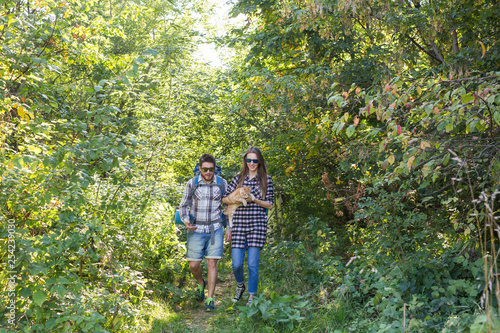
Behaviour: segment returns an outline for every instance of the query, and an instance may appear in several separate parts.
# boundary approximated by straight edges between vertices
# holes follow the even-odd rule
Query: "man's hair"
[[[200,157],[199,161],[199,165],[201,168],[202,163],[206,162],[213,163],[215,167],[216,163],[215,158],[210,154],[204,154]]]

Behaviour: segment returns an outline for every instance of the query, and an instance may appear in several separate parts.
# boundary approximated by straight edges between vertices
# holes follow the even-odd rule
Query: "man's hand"
[[[225,241],[226,243],[231,241],[232,237],[232,231],[230,230],[226,230],[225,235]]]
[[[188,230],[192,230],[193,231],[197,229],[197,226],[195,225],[191,225],[191,223],[190,222],[186,222],[185,224]]]

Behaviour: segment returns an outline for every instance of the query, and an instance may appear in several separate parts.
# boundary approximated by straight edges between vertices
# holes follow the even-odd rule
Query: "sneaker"
[[[238,285],[233,299],[233,302],[238,302],[241,298],[243,294],[243,293],[246,289],[244,284],[241,286]]]
[[[209,311],[214,311],[215,309],[213,297],[212,299],[211,297],[207,299],[205,303],[206,305],[206,311],[211,312]]]
[[[201,302],[203,301],[205,297],[204,290],[206,286],[206,282],[207,281],[203,280],[203,286],[202,286],[198,284],[196,291],[197,295],[197,301]]]
[[[247,307],[251,307],[251,306],[253,302],[253,298],[249,298],[246,305]]]

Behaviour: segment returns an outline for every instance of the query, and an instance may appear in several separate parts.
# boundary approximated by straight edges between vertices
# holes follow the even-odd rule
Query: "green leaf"
[[[500,125],[500,113],[498,110],[494,112],[493,118],[497,124],[498,125]]]
[[[44,302],[45,301],[47,296],[47,292],[46,292],[42,290],[39,290],[33,294],[33,300],[36,305],[41,306]]]
[[[352,125],[351,125],[347,128],[346,133],[348,137],[350,137],[354,134],[355,130],[355,127]]]
[[[97,92],[101,91],[102,90],[102,86],[98,85],[95,85],[94,87],[94,91]]]
[[[70,281],[64,277],[59,277],[58,279],[58,283],[65,284],[70,284]]]
[[[46,285],[50,285],[54,284],[57,280],[53,277],[49,278],[45,283]]]
[[[23,157],[18,157],[13,160],[13,164],[18,168],[21,169],[23,166],[24,162]]]
[[[446,166],[449,162],[450,158],[450,153],[448,153],[443,157],[442,164]]]
[[[32,290],[30,288],[26,287],[22,288],[19,292],[19,296],[26,298],[27,298],[32,295]]]
[[[160,53],[156,50],[151,48],[148,49],[143,52],[143,55],[150,55],[155,56],[159,54]]]
[[[457,294],[456,293],[456,287],[454,286],[448,286],[447,290],[453,295]]]
[[[464,95],[462,95],[462,101],[465,105],[466,104],[474,100],[474,96],[472,92]]]
[[[66,293],[66,287],[62,284],[56,284],[51,288],[51,292],[56,293],[57,293],[59,297],[63,297]]]
[[[139,57],[135,59],[134,58],[134,62],[138,64],[142,64],[146,62],[145,61],[142,57]]]
[[[336,134],[340,134],[339,133],[343,128],[345,124],[345,122],[343,122],[339,124],[336,130]]]
[[[483,132],[484,132],[486,128],[486,124],[485,124],[484,120],[481,119],[480,121],[476,123],[476,127],[478,131]]]

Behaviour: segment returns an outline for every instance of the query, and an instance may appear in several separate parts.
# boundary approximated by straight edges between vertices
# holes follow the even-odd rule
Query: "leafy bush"
[[[273,326],[282,327],[292,330],[297,322],[306,319],[301,315],[311,309],[309,302],[302,297],[294,295],[290,296],[280,296],[276,293],[270,293],[270,299],[268,300],[263,296],[254,297],[251,307],[237,306],[240,311],[239,317],[249,320],[266,322]]]
[[[469,254],[459,255],[456,250],[450,249],[445,250],[442,254],[434,258],[426,251],[407,253],[405,262],[393,261],[392,257],[380,252],[374,254],[367,243],[365,250],[352,260],[346,269],[342,284],[335,289],[334,295],[354,306],[360,307],[367,317],[373,319],[360,322],[368,331],[377,331],[381,323],[385,323],[385,331],[394,332],[411,326],[428,331],[439,331],[448,325],[455,316],[466,316],[473,312],[477,306],[482,289],[478,287],[477,280],[482,278],[482,260],[470,260]]]

